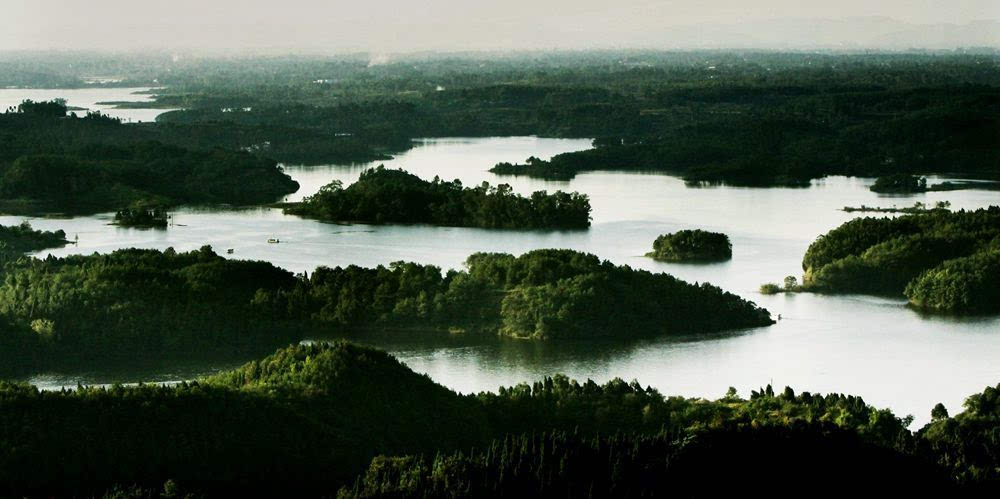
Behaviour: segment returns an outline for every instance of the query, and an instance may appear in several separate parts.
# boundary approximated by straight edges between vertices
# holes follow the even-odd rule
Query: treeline
[[[18,225],[6,226],[0,225],[0,253],[10,255],[19,255],[25,253],[64,246],[68,243],[65,232],[61,230],[53,231],[41,231],[33,229],[29,222],[25,221]]]
[[[781,485],[768,496],[793,498],[792,488],[807,488],[823,482],[823,497],[856,494],[860,488],[867,494],[889,493],[938,494],[957,493],[942,472],[927,463],[893,450],[867,444],[855,433],[830,424],[747,427],[734,425],[692,432],[645,434],[627,433],[604,437],[585,437],[569,432],[527,434],[496,440],[486,449],[430,456],[378,457],[353,487],[341,489],[339,498],[419,498],[432,497],[503,498],[544,497],[715,497],[745,493],[752,483],[779,471]]]
[[[817,88],[803,94],[781,94],[781,88],[771,89],[770,99],[758,105],[740,102],[740,90],[732,89],[730,107],[692,117],[677,125],[638,134],[618,133],[594,142],[594,149],[557,155],[548,161],[530,160],[523,165],[498,164],[492,171],[503,174],[565,179],[581,171],[604,170],[659,171],[681,176],[690,183],[754,186],[808,186],[811,179],[829,175],[888,176],[877,188],[900,193],[903,186],[890,186],[888,178],[908,180],[913,173],[954,172],[989,178],[1000,176],[1000,120],[1000,91],[995,87],[966,86],[953,88],[897,89]],[[858,102],[868,103],[869,108],[857,107]],[[662,113],[676,112],[665,108]]]
[[[141,129],[100,115],[89,115],[83,118],[65,117],[37,104],[25,103],[19,111],[0,115],[0,199],[6,209],[31,209],[88,212],[114,209],[136,203],[167,205],[186,203],[213,203],[252,204],[270,202],[297,189],[298,185],[270,160],[245,152],[213,148],[193,149],[164,143],[154,127]]]
[[[259,292],[295,286],[295,276],[264,262],[234,261],[219,257],[208,247],[186,253],[150,250],[120,250],[110,254],[22,260],[4,267],[0,287],[0,318],[6,325],[0,333],[2,372],[35,372],[97,361],[126,364],[146,359],[176,356],[207,356],[217,358],[235,354],[260,353],[302,337],[302,327],[268,315],[251,302]]]
[[[727,235],[695,229],[696,230],[684,230],[673,233],[660,235],[654,240],[653,251],[645,255],[657,260],[678,262],[693,261],[713,261],[728,260],[732,258],[732,245]]]
[[[132,249],[101,255],[22,260],[3,269],[0,287],[0,318],[10,326],[0,333],[0,363],[7,372],[32,372],[89,361],[122,362],[140,359],[195,355],[213,357],[258,352],[316,333],[362,334],[375,331],[464,332],[481,335],[541,339],[631,338],[699,333],[772,325],[768,311],[709,284],[690,284],[666,274],[654,274],[600,261],[596,256],[568,250],[538,250],[519,256],[477,253],[469,257],[468,270],[443,272],[436,266],[399,262],[387,267],[319,267],[310,275],[295,275],[266,263],[223,259],[207,246],[189,253]]]
[[[157,100],[184,109],[163,114],[161,121],[192,126],[197,124],[255,130],[289,128],[354,138],[362,144],[404,148],[413,137],[534,135],[554,137],[599,137],[594,150],[567,154],[549,163],[498,166],[504,173],[566,178],[580,171],[606,169],[658,171],[680,175],[692,182],[760,186],[780,185],[801,186],[826,175],[880,176],[903,173],[957,172],[984,177],[1000,176],[998,107],[1000,100],[996,55],[860,54],[806,54],[707,52],[674,53],[633,51],[578,54],[509,55],[480,59],[473,55],[457,57],[406,57],[373,66],[364,58],[239,60],[190,62],[158,73],[158,80],[169,86]]]
[[[591,207],[587,195],[576,193],[536,191],[529,198],[515,194],[507,183],[492,187],[487,183],[471,188],[464,187],[460,181],[443,181],[437,178],[429,182],[402,170],[387,169],[382,166],[362,172],[358,181],[345,188],[337,181],[322,187],[318,193],[306,198],[303,202],[285,208],[287,213],[323,220],[374,223],[421,223],[448,226],[519,229],[581,229],[589,227]]]
[[[469,256],[466,272],[449,271],[444,277],[438,267],[401,262],[386,268],[365,269],[354,266],[332,269],[321,267],[291,293],[280,290],[274,295],[259,298],[275,311],[290,310],[293,316],[302,317],[348,329],[394,329],[427,328],[444,331],[467,331],[521,338],[546,339],[627,338],[675,334],[706,333],[730,329],[765,326],[773,323],[768,312],[751,302],[706,283],[690,284],[667,274],[656,274],[600,261],[596,256],[569,250],[536,250],[517,257],[507,254],[479,253]]]
[[[850,221],[820,237],[809,247],[803,259],[804,289],[823,292],[884,294],[893,295],[905,294],[916,307],[934,311],[964,313],[988,313],[1000,311],[1000,285],[995,278],[1000,250],[1000,207],[993,206],[987,209],[954,212],[938,211],[892,218],[861,218]]]
[[[950,419],[942,408],[934,408],[934,421],[915,434],[906,429],[909,421],[851,395],[774,392],[770,386],[742,398],[733,390],[717,401],[665,396],[636,382],[578,383],[560,376],[479,395],[459,395],[415,373],[384,352],[346,343],[293,347],[219,375],[174,386],[112,387],[43,392],[27,385],[0,384],[0,455],[0,492],[4,495],[94,495],[110,490],[119,496],[162,497],[170,494],[330,496],[338,490],[344,497],[514,497],[558,495],[612,497],[659,496],[672,490],[714,495],[715,490],[737,491],[755,479],[781,469],[780,482],[847,493],[854,489],[939,491],[947,495],[990,495],[997,491],[996,412],[997,388],[969,398],[966,411]],[[776,487],[774,495],[800,495],[801,487]]]

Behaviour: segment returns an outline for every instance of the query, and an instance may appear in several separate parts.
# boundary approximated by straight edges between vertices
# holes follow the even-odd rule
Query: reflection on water
[[[619,264],[673,274],[690,281],[708,281],[757,302],[783,318],[774,326],[704,339],[661,339],[633,342],[584,343],[505,341],[473,341],[459,337],[428,338],[385,336],[363,340],[390,351],[414,369],[462,393],[489,390],[558,373],[604,381],[614,377],[637,379],[666,393],[718,398],[732,385],[744,395],[766,383],[816,392],[843,392],[861,395],[869,402],[926,421],[934,404],[941,401],[953,412],[959,410],[964,397],[1000,381],[1000,317],[953,318],[923,316],[905,307],[905,300],[862,296],[760,295],[757,288],[765,281],[779,282],[787,275],[801,275],[801,255],[817,236],[858,215],[839,211],[845,206],[903,206],[949,200],[955,210],[999,204],[997,191],[967,190],[887,198],[868,191],[871,179],[835,177],[813,182],[810,188],[687,188],[679,178],[651,174],[592,172],[561,182],[495,176],[486,171],[498,161],[520,161],[531,155],[542,157],[588,147],[588,141],[528,138],[429,140],[385,164],[403,167],[425,178],[459,179],[465,184],[509,182],[518,193],[557,189],[582,191],[592,198],[594,224],[589,231],[504,231],[451,227],[346,225],[324,223],[287,216],[275,209],[221,210],[179,209],[174,215],[175,225],[164,231],[144,231],[108,226],[112,214],[66,219],[31,219],[37,229],[64,229],[71,239],[78,235],[80,244],[38,254],[109,252],[122,247],[194,249],[208,243],[220,252],[233,247],[235,258],[266,260],[299,273],[323,265],[379,265],[403,259],[458,269],[469,254],[482,250],[520,253],[537,248],[562,247],[591,252]],[[697,228],[728,233],[733,243],[733,260],[717,264],[695,265],[659,262],[643,257],[658,234],[687,228]],[[97,372],[31,379],[47,387],[116,381],[183,379],[232,365],[198,365],[186,371],[163,367],[125,373]],[[349,185],[366,165],[285,168],[303,187],[292,199],[311,194],[336,177]],[[1,224],[19,223],[21,217],[0,217]],[[267,244],[267,238],[280,238],[281,244]]]

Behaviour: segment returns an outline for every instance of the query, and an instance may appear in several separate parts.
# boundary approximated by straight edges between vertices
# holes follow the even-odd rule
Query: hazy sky
[[[377,0],[0,0],[0,50],[65,48],[92,49],[195,48],[214,49],[306,49],[332,52],[350,50],[378,51],[617,47],[664,47],[718,45],[772,45],[786,40],[791,44],[809,43],[812,31],[823,45],[841,37],[845,43],[875,44],[905,36],[921,40],[921,36],[894,34],[918,24],[964,24],[976,21],[1000,21],[1000,0],[660,0],[422,0],[397,1]],[[970,45],[996,41],[1000,34],[972,32],[966,36],[961,30],[938,28],[936,34],[946,46],[951,38],[968,38]],[[816,27],[816,20],[841,20],[861,17],[883,17],[891,19],[860,20]]]

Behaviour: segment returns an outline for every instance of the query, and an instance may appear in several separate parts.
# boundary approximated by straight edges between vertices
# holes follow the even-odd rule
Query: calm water
[[[759,303],[783,318],[776,325],[704,339],[672,339],[586,344],[491,341],[474,343],[458,338],[409,339],[394,337],[365,340],[393,352],[409,366],[462,393],[492,389],[561,372],[579,379],[635,378],[668,394],[719,398],[733,385],[743,394],[768,383],[816,392],[843,392],[861,395],[869,402],[927,422],[932,405],[941,401],[953,412],[959,410],[964,397],[1000,381],[1000,317],[963,319],[926,318],[906,308],[905,301],[861,296],[759,295],[759,284],[801,274],[801,256],[815,237],[858,215],[838,211],[845,206],[902,206],[948,199],[954,208],[977,208],[1000,203],[1000,192],[969,190],[884,198],[867,190],[870,180],[838,177],[817,181],[806,189],[688,188],[677,178],[662,175],[604,172],[585,173],[566,183],[496,177],[486,171],[498,161],[520,161],[530,155],[542,157],[590,146],[588,141],[527,138],[429,140],[385,164],[404,167],[425,178],[459,178],[467,185],[508,180],[519,193],[545,189],[577,190],[591,195],[594,223],[589,231],[499,231],[421,226],[382,226],[326,224],[284,215],[279,210],[205,211],[186,209],[175,212],[175,226],[165,231],[125,229],[106,225],[112,215],[66,219],[30,219],[36,228],[63,229],[80,244],[38,255],[105,252],[124,247],[194,249],[209,243],[220,252],[232,247],[237,258],[266,260],[299,273],[323,265],[376,265],[404,259],[458,269],[467,255],[477,251],[522,252],[537,248],[562,247],[591,252],[617,263],[672,274],[691,281],[708,281]],[[703,265],[658,263],[643,257],[658,234],[686,228],[698,228],[729,233],[734,245],[734,258],[727,263]],[[167,381],[188,378],[235,365],[231,363],[152,366],[141,371],[50,374],[29,380],[44,387],[114,382]],[[304,187],[289,199],[299,199],[335,178],[351,183],[366,165],[285,168]],[[19,223],[21,217],[0,217],[1,224]],[[265,243],[271,237],[281,238],[282,244]]]
[[[124,101],[137,102],[152,101],[152,95],[141,93],[151,89],[147,87],[141,88],[89,88],[67,89],[12,89],[0,88],[0,113],[11,107],[15,107],[27,98],[36,101],[45,101],[60,98],[65,99],[70,107],[86,108],[86,111],[73,111],[80,115],[84,115],[88,111],[98,111],[104,114],[121,119],[125,122],[148,122],[155,121],[156,116],[168,110],[165,109],[116,109],[111,105],[97,104],[101,102],[117,102]]]

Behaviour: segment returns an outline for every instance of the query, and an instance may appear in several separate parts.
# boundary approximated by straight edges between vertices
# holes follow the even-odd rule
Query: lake
[[[955,414],[966,396],[1000,382],[1000,317],[955,318],[925,317],[905,307],[905,299],[801,294],[765,296],[757,291],[763,282],[781,282],[785,275],[801,276],[802,253],[817,236],[860,214],[840,211],[844,206],[902,206],[948,200],[954,209],[1000,205],[1000,192],[969,190],[889,197],[867,191],[872,179],[836,177],[815,181],[807,188],[690,188],[679,178],[658,174],[589,172],[565,182],[494,176],[486,170],[499,161],[521,161],[589,147],[589,141],[519,137],[505,138],[425,140],[385,165],[404,168],[424,178],[460,179],[464,184],[509,182],[518,193],[558,189],[588,193],[593,204],[593,226],[587,231],[509,231],[421,226],[337,225],[287,216],[274,209],[221,210],[181,209],[174,212],[174,226],[164,231],[109,227],[112,214],[64,219],[29,219],[37,229],[62,229],[79,244],[41,253],[37,256],[113,251],[125,247],[194,249],[209,243],[220,253],[231,247],[235,258],[266,260],[299,273],[323,265],[379,265],[403,259],[457,269],[471,252],[484,251],[519,253],[538,248],[561,247],[590,252],[616,263],[674,275],[690,281],[708,281],[756,302],[783,318],[774,326],[710,337],[591,343],[544,343],[498,340],[473,342],[459,337],[413,338],[394,336],[368,338],[364,341],[386,349],[414,369],[460,392],[489,390],[562,372],[580,380],[636,379],[667,394],[719,398],[733,385],[742,395],[771,382],[777,391],[788,385],[799,391],[851,393],[902,415],[913,414],[918,424],[928,421],[933,404],[941,401]],[[689,227],[728,233],[733,243],[733,259],[723,264],[664,264],[644,257],[657,235]],[[186,379],[236,365],[236,361],[212,364],[178,363],[126,371],[97,370],[85,373],[51,373],[26,380],[46,388],[89,384]],[[290,201],[312,193],[335,178],[349,184],[375,163],[362,165],[305,167],[287,165],[285,170],[303,185]],[[19,223],[24,217],[3,216],[0,224]],[[267,244],[271,237],[281,239],[281,244]]]
[[[86,109],[73,111],[82,116],[88,111],[95,111],[120,119],[124,122],[150,122],[155,121],[155,117],[169,109],[117,109],[113,106],[99,103],[104,102],[120,102],[124,101],[135,102],[152,102],[152,95],[146,92],[153,90],[149,87],[115,88],[94,87],[93,88],[55,89],[40,89],[0,88],[0,112],[20,104],[24,100],[45,101],[63,98],[71,109],[75,107]]]

